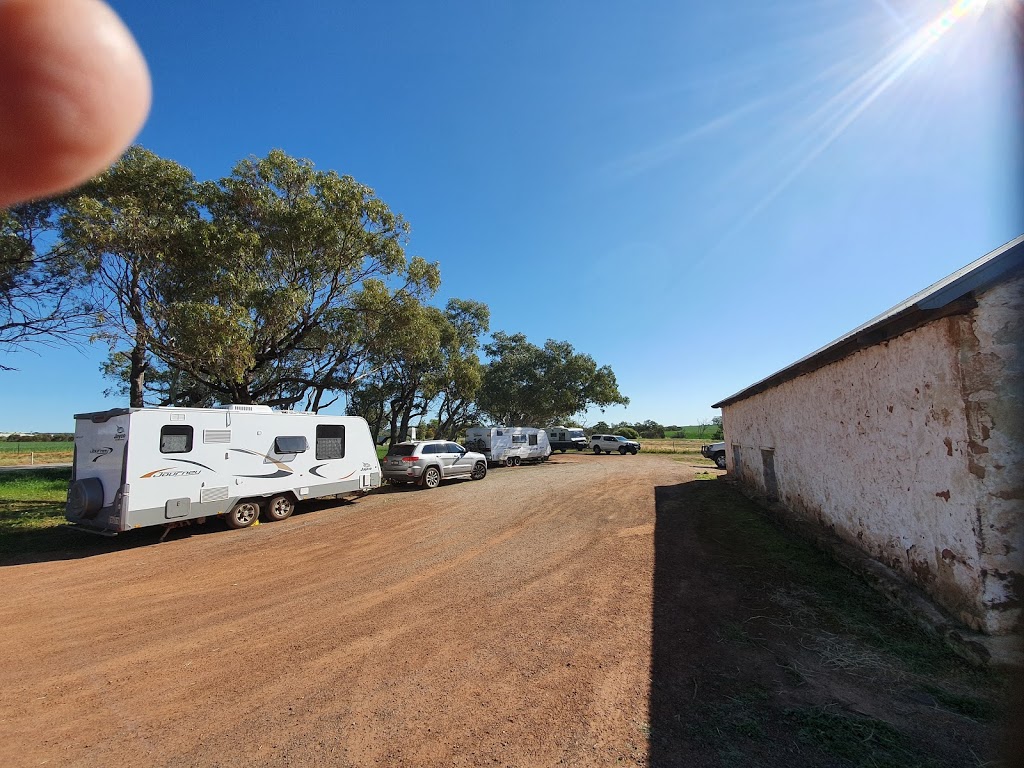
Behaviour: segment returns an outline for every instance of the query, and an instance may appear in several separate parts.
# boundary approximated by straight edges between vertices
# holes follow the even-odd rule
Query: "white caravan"
[[[474,427],[467,430],[466,448],[484,454],[490,464],[518,465],[525,461],[546,461],[552,452],[546,431],[530,427]]]
[[[584,451],[587,445],[587,439],[582,428],[573,428],[560,425],[546,428],[552,450],[559,450],[564,453],[568,450]]]
[[[254,523],[261,513],[269,520],[284,520],[301,500],[369,491],[381,485],[381,472],[375,445],[363,418],[274,411],[263,405],[232,405],[219,408],[128,408],[76,415],[73,470],[65,517],[78,527],[110,535],[142,527],[224,516],[230,528],[244,528]]]

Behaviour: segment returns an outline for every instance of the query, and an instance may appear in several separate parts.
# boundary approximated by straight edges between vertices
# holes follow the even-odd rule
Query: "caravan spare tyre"
[[[93,517],[103,508],[104,493],[101,481],[97,478],[84,478],[73,482],[69,488],[66,510],[70,517],[89,518]]]

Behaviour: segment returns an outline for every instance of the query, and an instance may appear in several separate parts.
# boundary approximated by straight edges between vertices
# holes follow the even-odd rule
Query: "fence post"
[[[31,452],[30,455],[30,465],[34,465],[34,452]]]

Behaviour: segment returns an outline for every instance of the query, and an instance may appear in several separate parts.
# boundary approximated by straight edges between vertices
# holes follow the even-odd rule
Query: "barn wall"
[[[902,573],[970,627],[999,635],[1023,629],[1021,602],[1024,597],[1024,493],[1024,433],[1022,427],[1024,280],[1017,278],[978,295],[978,307],[968,314],[944,318],[722,409],[730,471],[761,494],[782,503],[794,515],[820,524]]]

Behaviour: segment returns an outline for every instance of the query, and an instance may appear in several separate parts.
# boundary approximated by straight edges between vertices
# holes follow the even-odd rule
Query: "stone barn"
[[[1024,235],[976,261],[792,365],[715,404],[722,410],[729,473],[757,494],[779,504],[798,521],[817,524],[903,575],[968,627],[993,635],[1018,634],[1024,627],[1024,408]]]

